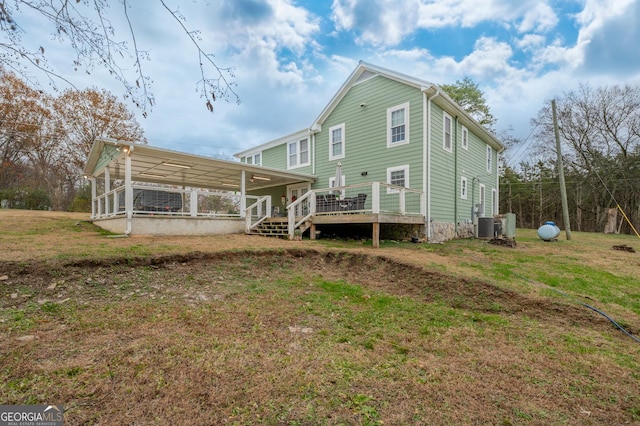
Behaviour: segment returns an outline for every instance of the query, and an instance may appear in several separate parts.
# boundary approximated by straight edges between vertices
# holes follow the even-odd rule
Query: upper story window
[[[404,104],[387,109],[387,146],[389,147],[404,144],[409,142],[409,103]]]
[[[339,125],[334,126],[329,129],[329,160],[341,159],[345,157],[345,124],[343,123]]]
[[[404,165],[402,166],[387,168],[387,183],[392,185],[405,187],[409,187],[409,165]],[[396,193],[399,191],[394,188],[387,188],[387,193]]]
[[[309,146],[309,142],[308,138],[304,138],[293,142],[289,142],[288,147],[288,169],[304,166],[310,164]]]
[[[261,153],[256,153],[258,154],[248,155],[245,158],[245,163],[247,164],[262,165],[261,160]]]
[[[487,144],[486,155],[486,162],[487,172],[492,172],[493,152],[493,150],[490,145],[489,147]]]
[[[452,118],[447,113],[443,113],[443,147],[447,152],[452,152]]]
[[[469,144],[469,136],[468,129],[462,125],[461,130],[461,145],[463,149],[468,150]]]

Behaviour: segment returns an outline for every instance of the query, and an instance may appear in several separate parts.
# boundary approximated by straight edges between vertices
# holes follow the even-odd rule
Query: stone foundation
[[[431,233],[430,242],[437,243],[459,238],[474,238],[474,227],[473,223],[462,223],[458,225],[457,233],[455,223],[445,222],[438,222],[434,221],[430,223]]]

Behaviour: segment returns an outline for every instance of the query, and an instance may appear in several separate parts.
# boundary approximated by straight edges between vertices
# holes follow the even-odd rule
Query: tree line
[[[90,200],[90,190],[82,175],[89,152],[95,140],[100,137],[109,137],[146,143],[142,129],[135,117],[121,101],[107,91],[94,88],[82,90],[67,90],[56,96],[32,88],[16,75],[0,68],[0,200],[2,207],[36,209],[73,210],[87,210]]]
[[[568,92],[556,100],[562,159],[564,166],[571,230],[597,232],[613,232],[630,233],[640,228],[640,87],[628,85],[594,88],[582,84],[578,89]],[[536,228],[551,219],[564,229],[557,166],[557,154],[551,108],[545,105],[531,122],[534,128],[531,146],[533,160],[519,163],[519,167],[506,167],[501,178],[501,212],[516,212],[519,227]],[[623,211],[631,224],[623,217]]]

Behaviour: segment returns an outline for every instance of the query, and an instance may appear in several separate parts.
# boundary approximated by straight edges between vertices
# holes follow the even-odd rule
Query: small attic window
[[[359,83],[361,82],[369,79],[376,76],[377,74],[373,72],[368,70],[364,70],[358,77],[355,83]]]

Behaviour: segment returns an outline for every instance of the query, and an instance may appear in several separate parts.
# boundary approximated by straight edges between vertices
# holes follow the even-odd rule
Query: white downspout
[[[440,95],[440,89],[436,87],[436,92],[429,100],[428,98],[427,111],[428,116],[427,119],[428,124],[427,135],[427,176],[426,181],[427,187],[427,214],[426,218],[428,225],[427,230],[428,228],[427,237],[431,241],[432,235],[431,198],[431,187],[432,155],[432,151],[431,110],[432,101]]]

